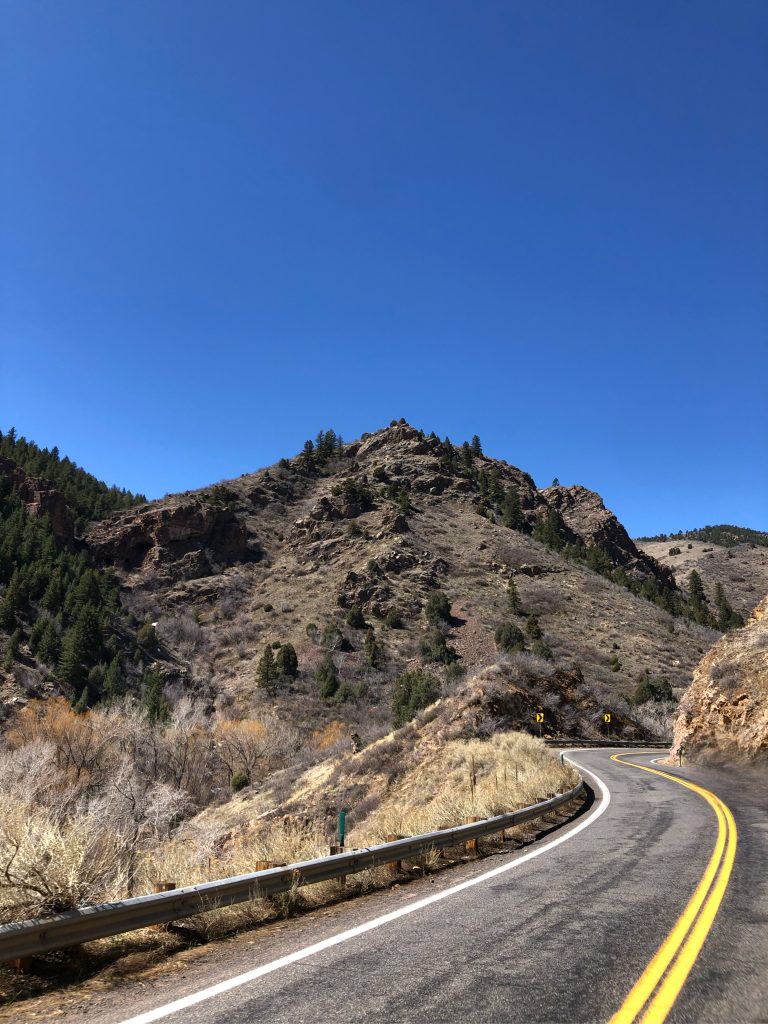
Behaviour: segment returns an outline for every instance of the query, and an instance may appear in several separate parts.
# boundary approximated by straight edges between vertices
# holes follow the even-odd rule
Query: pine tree
[[[542,639],[543,635],[537,615],[531,612],[528,617],[526,625],[526,632],[531,640],[538,640]]]
[[[45,624],[38,648],[36,653],[40,660],[47,665],[57,665],[61,651],[61,645],[59,637],[54,621],[49,619]]]
[[[489,496],[492,501],[497,504],[501,504],[504,499],[504,491],[502,483],[501,472],[498,466],[493,466],[489,474]]]
[[[394,684],[392,702],[394,725],[400,727],[414,717],[417,711],[428,706],[440,697],[440,684],[437,678],[421,668],[414,671],[404,673],[396,679]]]
[[[362,610],[359,605],[354,605],[347,614],[346,619],[347,624],[352,628],[357,629],[361,629],[365,628],[366,624]]]
[[[258,663],[257,668],[257,685],[261,688],[271,692],[276,674],[275,662],[272,652],[272,647],[268,645]]]
[[[319,690],[320,696],[324,699],[329,700],[334,697],[339,688],[339,677],[334,663],[330,654],[326,654],[321,661],[315,673],[316,680],[319,685]]]
[[[314,471],[316,464],[314,444],[310,438],[304,444],[300,457],[302,467],[306,472],[310,472]]]
[[[18,571],[15,571],[13,576],[7,587],[0,603],[0,628],[9,631],[15,628],[17,616],[21,609],[22,600],[21,602],[20,586],[18,580]]]
[[[441,591],[436,591],[431,594],[428,599],[425,606],[425,614],[428,622],[434,626],[442,622],[449,622],[451,617],[450,610],[450,603],[446,594]]]
[[[298,660],[295,649],[292,644],[286,643],[281,646],[277,653],[275,665],[278,673],[289,678],[295,678],[298,673]]]
[[[523,635],[519,628],[513,624],[508,622],[504,622],[499,625],[495,632],[495,641],[498,649],[507,652],[515,650],[521,651],[525,651],[525,643]]]
[[[510,486],[505,496],[502,512],[502,522],[505,527],[517,530],[523,530],[526,524],[526,521],[521,508],[518,492],[516,488]]]
[[[689,602],[689,609],[693,619],[701,624],[708,625],[712,622],[712,617],[709,610],[708,603],[701,578],[695,569],[690,572],[688,579]]]
[[[519,614],[521,610],[521,603],[519,595],[514,579],[510,579],[507,589],[507,607],[509,612],[513,614]]]
[[[87,674],[86,670],[87,650],[83,632],[77,624],[67,629],[62,639],[60,656],[58,666],[58,675],[79,692],[86,680]]]
[[[164,694],[162,677],[158,668],[152,668],[146,672],[143,679],[142,693],[142,701],[151,724],[167,720],[170,712],[170,707]]]
[[[122,695],[125,691],[125,679],[117,656],[112,659],[107,668],[104,677],[102,687],[103,694],[106,699],[113,699]]]
[[[376,640],[375,634],[373,628],[369,628],[365,634],[364,645],[364,655],[366,663],[369,667],[375,668],[378,667],[380,659],[380,647]]]
[[[734,611],[728,599],[723,584],[717,581],[715,591],[715,603],[718,610],[718,628],[724,632],[736,628],[740,628],[745,624],[742,616]]]
[[[482,448],[480,438],[476,433],[472,438],[471,445],[472,450],[474,455],[478,457],[482,455]]]
[[[6,643],[5,655],[3,663],[3,666],[6,671],[10,671],[19,649],[22,634],[20,628],[16,628],[10,636]]]

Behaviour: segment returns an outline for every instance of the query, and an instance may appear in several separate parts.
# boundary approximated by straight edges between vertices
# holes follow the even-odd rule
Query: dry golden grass
[[[562,764],[538,739],[522,733],[499,733],[486,740],[453,740],[427,751],[396,783],[369,817],[355,825],[347,839],[347,849],[362,848],[382,843],[389,834],[417,835],[463,823],[470,817],[484,818],[529,805],[575,786],[578,776],[571,767]],[[291,864],[329,854],[329,838],[326,821],[291,818],[258,822],[236,835],[217,854],[212,854],[204,835],[213,827],[210,812],[203,816],[204,828],[198,830],[194,821],[170,841],[159,846],[144,862],[142,877],[145,892],[156,879],[168,879],[181,886],[252,872],[264,864]],[[292,892],[206,913],[190,921],[191,926],[209,937],[288,914],[296,908],[308,909],[340,898],[340,884],[335,880],[300,888]],[[392,880],[384,868],[364,871],[348,878],[346,893],[362,893]],[[303,798],[326,784],[334,762],[327,763],[322,771],[313,769],[300,779],[298,788]],[[434,870],[442,860],[435,852],[419,859],[420,870]],[[343,760],[354,762],[359,755],[347,756]]]

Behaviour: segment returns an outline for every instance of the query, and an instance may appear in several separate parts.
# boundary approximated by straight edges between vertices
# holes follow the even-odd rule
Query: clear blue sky
[[[555,0],[551,2],[261,0],[3,0],[1,7],[0,425],[61,450],[104,479],[156,496],[240,474],[295,452],[323,426],[351,438],[400,417],[459,442],[477,431],[487,452],[519,465],[544,486],[554,477],[596,488],[635,534],[727,521],[768,529],[766,390],[768,379],[768,3],[742,0]]]

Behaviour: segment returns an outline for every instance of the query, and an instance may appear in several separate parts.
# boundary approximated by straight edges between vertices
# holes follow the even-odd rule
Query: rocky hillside
[[[270,707],[294,721],[319,725],[340,717],[359,730],[381,730],[391,724],[392,682],[405,670],[427,669],[430,687],[449,693],[461,679],[516,651],[539,664],[576,670],[618,708],[621,696],[632,693],[640,675],[663,676],[678,690],[688,684],[692,669],[717,634],[685,619],[686,601],[668,568],[637,547],[597,495],[581,487],[537,489],[528,473],[482,454],[479,443],[457,447],[400,422],[343,446],[330,431],[296,457],[225,483],[113,512],[76,540],[80,556],[108,570],[120,585],[121,613],[110,626],[102,614],[100,648],[81,667],[89,679],[79,701],[91,703],[108,683],[110,693],[150,694],[154,710],[188,692],[235,716]],[[6,658],[0,693],[6,704],[34,693],[60,692],[77,697],[81,686],[62,677],[59,661],[47,661],[30,647],[34,601],[16,614],[17,660]],[[282,672],[264,665],[265,650],[291,644],[299,664]]]
[[[728,543],[716,543],[710,539],[699,539],[695,536],[657,540],[637,540],[640,549],[671,571],[678,588],[687,590],[690,573],[695,570],[699,575],[712,608],[716,608],[716,587],[720,584],[734,610],[746,618],[761,596],[768,592],[768,547],[748,537],[767,537],[753,531],[721,532],[726,529],[709,528],[715,531],[713,535]]]
[[[744,628],[727,634],[706,654],[695,671],[692,685],[683,697],[675,724],[672,755],[675,759],[681,752],[695,760],[726,761],[735,759],[763,759],[768,757],[768,597],[755,608]]]

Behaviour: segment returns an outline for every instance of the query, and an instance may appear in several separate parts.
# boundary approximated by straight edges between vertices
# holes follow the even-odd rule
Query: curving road
[[[660,753],[617,753],[613,750],[586,750],[569,755],[584,771],[596,798],[574,822],[524,850],[483,860],[404,887],[307,916],[278,929],[256,932],[159,979],[152,987],[133,985],[89,1000],[87,1012],[75,1005],[58,1020],[88,1020],[90,1024],[149,1024],[154,1020],[191,1024],[386,1022],[499,1022],[570,1022],[755,1024],[768,1020],[768,785],[759,771],[673,768],[653,763]],[[712,797],[677,783],[669,774],[708,790]]]

